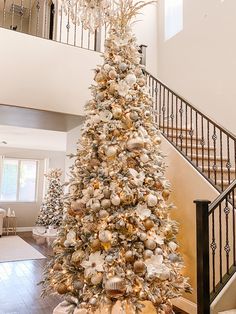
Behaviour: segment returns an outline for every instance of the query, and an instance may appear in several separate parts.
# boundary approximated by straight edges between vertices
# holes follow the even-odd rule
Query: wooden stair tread
[[[188,144],[186,146],[186,143],[182,143],[182,148],[187,148],[191,149],[191,146],[193,150],[194,149],[202,150],[202,148],[205,150],[208,150],[208,147],[205,146],[201,147],[203,146],[199,144],[198,145],[194,145]],[[211,146],[210,145],[209,150],[214,150],[214,148],[215,147]],[[181,147],[181,145],[179,144],[176,146]]]
[[[221,172],[221,168],[220,166],[216,168],[218,169],[214,170],[212,167],[212,165],[209,170],[211,171],[209,172]],[[203,167],[200,165],[197,167],[202,171],[206,172],[208,171],[208,167],[201,168]],[[224,173],[228,173],[229,171],[226,167],[223,167],[222,170]],[[230,174],[231,173],[235,173],[236,171],[236,169],[234,168],[230,168]]]

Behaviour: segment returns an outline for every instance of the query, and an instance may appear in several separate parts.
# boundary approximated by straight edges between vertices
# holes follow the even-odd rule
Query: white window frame
[[[1,168],[0,177],[0,197],[1,197],[2,184],[3,178],[3,166],[4,160],[17,160],[18,162],[17,181],[17,185],[16,200],[3,200],[0,198],[0,203],[36,203],[38,199],[38,195],[39,177],[39,162],[41,162],[37,159],[29,158],[19,158],[15,157],[1,156],[0,163],[0,170]],[[32,201],[23,200],[19,200],[19,196],[20,176],[20,171],[19,171],[21,164],[22,161],[35,161],[36,163],[36,178],[35,183],[34,200]]]
[[[183,30],[183,4],[184,6],[183,0],[164,0],[164,35],[165,41],[169,40]]]

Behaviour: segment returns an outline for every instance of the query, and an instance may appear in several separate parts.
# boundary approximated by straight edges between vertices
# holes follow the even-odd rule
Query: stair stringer
[[[212,303],[211,306],[211,314],[217,314],[222,311],[226,311],[228,310],[235,309],[236,307],[236,272],[231,278],[229,281],[219,294]]]

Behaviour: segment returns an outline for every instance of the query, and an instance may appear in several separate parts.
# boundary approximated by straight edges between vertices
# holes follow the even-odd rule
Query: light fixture
[[[59,2],[61,5],[61,9],[65,14],[69,16],[69,17],[73,23],[78,25],[82,24],[83,28],[91,31],[92,32],[101,27],[106,23],[108,18],[112,13],[114,9],[114,0],[60,0]]]
[[[8,143],[6,141],[2,141],[1,143],[6,145]]]

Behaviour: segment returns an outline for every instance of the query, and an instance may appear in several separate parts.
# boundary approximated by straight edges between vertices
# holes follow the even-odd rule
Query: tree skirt
[[[121,303],[118,301],[112,308],[112,310],[110,306],[104,306],[95,312],[88,311],[84,309],[75,309],[72,313],[74,314],[135,314],[131,307],[130,306],[126,304],[125,311],[125,313],[124,312],[123,308],[121,307]],[[68,313],[68,308],[72,308],[67,305],[68,303],[65,301],[61,303],[54,309],[53,314],[64,314]],[[154,307],[151,302],[147,301],[143,301],[145,302],[142,302],[145,306],[140,314],[157,314],[157,313]]]

